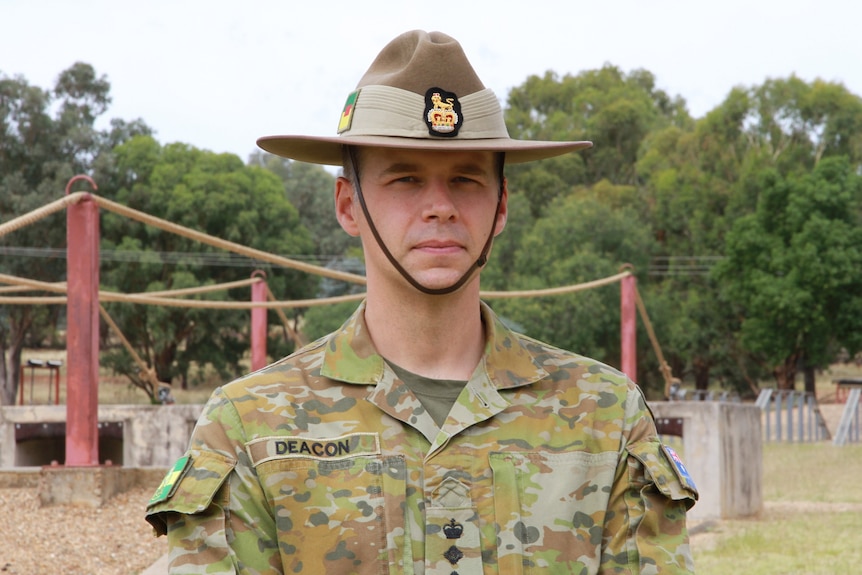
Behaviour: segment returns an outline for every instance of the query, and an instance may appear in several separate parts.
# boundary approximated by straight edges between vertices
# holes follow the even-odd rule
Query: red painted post
[[[99,350],[99,210],[95,201],[88,195],[79,202],[67,206],[67,391],[66,452],[65,465],[70,466],[98,466],[98,388]],[[68,195],[71,183],[76,179],[87,179],[96,188],[95,183],[87,176],[76,176],[69,181],[66,190]]]
[[[633,381],[637,381],[636,376],[637,363],[636,352],[636,279],[634,275],[628,275],[621,280],[621,370]]]
[[[251,311],[251,370],[255,371],[265,367],[266,363],[267,325],[267,309],[263,307],[253,307]],[[267,285],[265,281],[266,274],[261,270],[257,270],[252,273],[252,277],[259,277],[263,279],[251,285],[251,298],[252,302],[265,302],[267,299]]]

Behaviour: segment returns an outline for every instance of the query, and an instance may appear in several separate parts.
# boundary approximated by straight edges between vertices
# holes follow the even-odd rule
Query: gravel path
[[[134,488],[113,498],[100,508],[64,506],[40,507],[38,487],[0,488],[0,530],[3,542],[0,546],[0,574],[31,575],[61,574],[66,575],[135,575],[146,569],[167,551],[166,538],[154,538],[152,529],[144,519],[144,508],[154,489]]]

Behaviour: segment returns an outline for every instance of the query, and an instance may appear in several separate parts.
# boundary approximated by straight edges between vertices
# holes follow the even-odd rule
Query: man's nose
[[[423,217],[426,219],[438,219],[442,221],[454,220],[457,216],[457,209],[449,183],[445,179],[435,179],[429,180],[423,195],[424,208]]]

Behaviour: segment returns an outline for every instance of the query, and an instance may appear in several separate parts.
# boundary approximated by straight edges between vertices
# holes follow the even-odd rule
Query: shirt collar
[[[531,341],[508,329],[486,303],[481,302],[482,321],[486,327],[486,341],[484,355],[473,377],[481,376],[483,371],[496,389],[504,389],[522,386],[538,381],[548,375],[529,348]],[[377,384],[384,374],[385,362],[372,343],[364,317],[365,303],[364,301],[341,328],[326,337],[321,375],[341,382],[359,384]]]

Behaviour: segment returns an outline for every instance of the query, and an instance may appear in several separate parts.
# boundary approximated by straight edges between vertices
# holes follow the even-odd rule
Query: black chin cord
[[[463,275],[451,286],[444,288],[429,288],[421,284],[406,271],[394,257],[384,243],[374,223],[367,207],[360,183],[360,176],[355,156],[355,151],[352,146],[348,146],[348,153],[353,170],[355,190],[362,210],[371,232],[377,243],[390,263],[411,286],[425,294],[432,295],[444,295],[452,293],[461,288],[471,277],[474,272],[486,264],[493,239],[502,199],[503,189],[503,179],[502,168],[499,177],[500,186],[497,203],[491,229],[481,253],[479,257]]]

